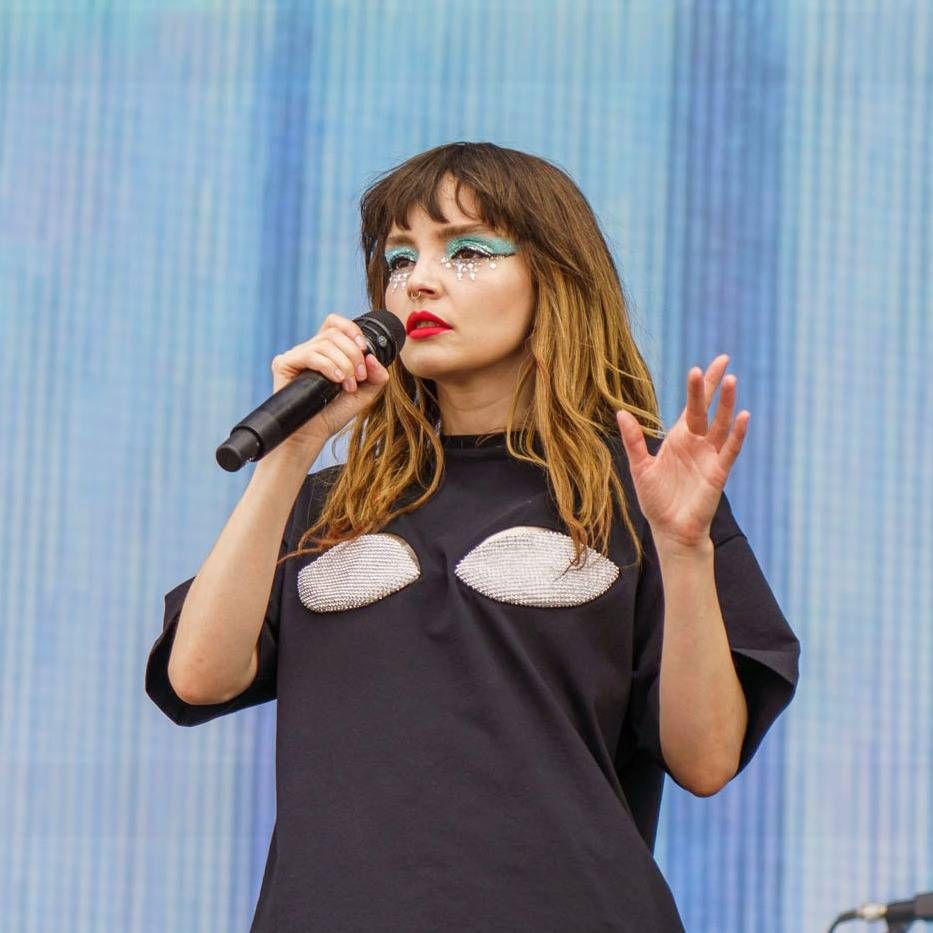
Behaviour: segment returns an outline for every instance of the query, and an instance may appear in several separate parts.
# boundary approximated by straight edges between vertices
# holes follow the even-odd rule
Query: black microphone
[[[905,928],[916,920],[933,920],[933,891],[915,896],[912,900],[891,902],[887,904],[867,903],[850,911],[846,911],[837,918],[833,926],[848,920],[858,919],[871,921],[883,919],[899,928]]]
[[[245,462],[259,460],[314,416],[342,391],[342,386],[313,370],[305,370],[243,419],[231,430],[229,438],[216,449],[217,463],[224,469],[231,472],[241,469]],[[353,319],[362,331],[367,344],[364,354],[372,353],[385,368],[395,360],[406,339],[405,328],[395,315],[383,308]]]

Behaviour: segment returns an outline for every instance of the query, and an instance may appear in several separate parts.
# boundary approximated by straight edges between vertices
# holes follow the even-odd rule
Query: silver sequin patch
[[[543,607],[564,607],[581,605],[603,594],[618,577],[621,568],[591,548],[586,548],[585,561],[579,568],[567,568],[574,556],[573,542],[569,536],[544,528],[518,525],[489,536],[456,565],[455,574],[467,585],[491,599],[510,604]]]
[[[332,612],[358,608],[375,602],[405,587],[420,577],[420,567],[416,556],[410,545],[397,535],[380,533],[363,535],[356,539],[335,545],[299,572],[297,581],[299,597],[305,607],[315,612]]]

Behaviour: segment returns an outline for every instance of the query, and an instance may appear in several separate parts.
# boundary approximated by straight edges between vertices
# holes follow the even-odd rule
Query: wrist
[[[313,465],[313,461],[303,451],[291,450],[283,447],[279,447],[270,452],[256,463],[253,475],[261,477],[272,476],[278,481],[303,481]]]
[[[714,545],[708,534],[703,537],[686,539],[677,536],[661,533],[656,533],[652,528],[652,536],[659,558],[663,561],[694,562],[707,560],[713,556],[714,550]]]

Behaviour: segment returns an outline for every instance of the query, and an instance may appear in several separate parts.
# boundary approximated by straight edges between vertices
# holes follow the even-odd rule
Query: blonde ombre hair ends
[[[487,143],[456,142],[426,151],[387,171],[364,192],[361,201],[361,236],[371,308],[383,307],[388,277],[383,245],[393,223],[406,230],[409,211],[418,204],[438,223],[448,223],[436,198],[445,178],[453,176],[458,204],[462,187],[472,192],[481,220],[517,242],[534,284],[535,304],[532,327],[525,341],[529,356],[518,377],[506,427],[508,454],[545,469],[550,494],[575,548],[574,566],[581,564],[588,546],[607,556],[614,498],[640,563],[641,546],[605,438],[619,435],[614,411],[625,408],[639,420],[646,434],[661,435],[662,427],[653,381],[631,334],[627,303],[617,269],[589,203],[574,182],[560,169],[539,157]],[[349,431],[346,465],[329,491],[317,521],[303,533],[296,550],[281,558],[317,553],[336,544],[383,528],[393,517],[416,510],[436,493],[443,477],[444,455],[437,431],[440,415],[433,381],[415,377],[396,360],[383,393],[334,437],[332,448]],[[527,419],[519,423],[518,402],[525,382],[532,381],[532,399]]]

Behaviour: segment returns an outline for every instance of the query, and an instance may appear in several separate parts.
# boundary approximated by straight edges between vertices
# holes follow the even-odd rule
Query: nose
[[[421,294],[434,295],[438,293],[440,285],[438,276],[437,263],[423,253],[418,258],[414,266],[409,266],[410,272],[406,282],[406,287],[408,292],[416,295]]]

